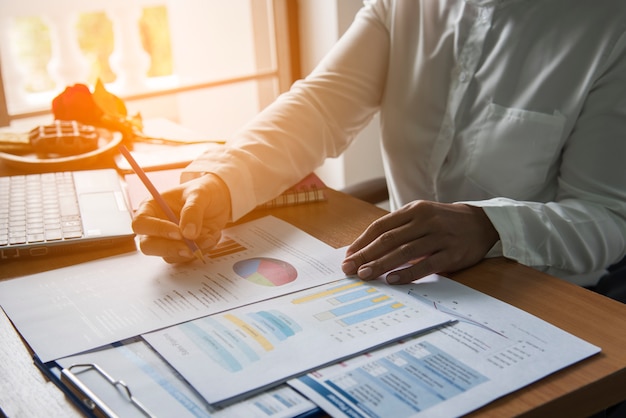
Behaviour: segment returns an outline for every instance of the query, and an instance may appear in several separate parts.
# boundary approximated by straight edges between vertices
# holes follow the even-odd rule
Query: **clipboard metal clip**
[[[74,395],[78,397],[86,408],[87,408],[97,417],[106,417],[113,418],[119,416],[114,412],[92,391],[78,378],[77,374],[91,370],[94,370],[116,389],[118,393],[131,403],[147,417],[152,418],[156,417],[133,395],[129,387],[125,382],[115,379],[99,366],[92,363],[84,363],[80,364],[74,364],[61,370],[61,380],[65,382],[72,391]]]

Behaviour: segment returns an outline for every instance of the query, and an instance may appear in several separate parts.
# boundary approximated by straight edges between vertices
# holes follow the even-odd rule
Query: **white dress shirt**
[[[376,112],[380,112],[381,147],[392,209],[417,199],[445,202],[463,202],[483,207],[501,237],[491,254],[504,256],[583,285],[593,285],[609,265],[626,255],[626,0],[378,0],[364,7],[344,36],[308,77],[299,81],[231,139],[223,149],[209,151],[188,167],[189,172],[215,172],[231,188],[233,219],[237,219],[257,205],[268,200],[319,166],[325,158],[339,155]]]

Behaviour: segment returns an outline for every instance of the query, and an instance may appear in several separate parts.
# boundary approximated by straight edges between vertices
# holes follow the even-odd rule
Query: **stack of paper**
[[[443,277],[432,276],[406,286],[388,286],[381,280],[366,282],[344,276],[339,268],[345,250],[336,250],[283,221],[268,217],[225,230],[220,244],[206,256],[208,264],[168,265],[158,258],[135,253],[104,259],[0,283],[0,304],[41,361],[41,367],[61,386],[81,386],[97,404],[124,416],[159,414],[170,416],[249,416],[254,417],[295,416],[320,406],[334,416],[459,416],[599,351],[599,349],[527,313]],[[120,380],[132,390],[132,399],[120,391]]]

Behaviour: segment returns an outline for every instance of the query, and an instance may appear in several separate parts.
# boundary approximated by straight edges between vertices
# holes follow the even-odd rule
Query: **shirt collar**
[[[513,1],[521,1],[519,0],[464,0],[465,2],[473,5],[482,7],[489,6],[497,6],[501,5],[506,4]]]
[[[478,6],[488,6],[497,4],[500,1],[498,0],[463,0],[467,3]]]

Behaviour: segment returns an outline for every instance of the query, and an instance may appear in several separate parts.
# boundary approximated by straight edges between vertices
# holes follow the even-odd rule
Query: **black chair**
[[[626,257],[619,262],[613,265],[608,268],[608,274],[602,277],[596,286],[592,290],[608,297],[619,301],[626,304]]]

